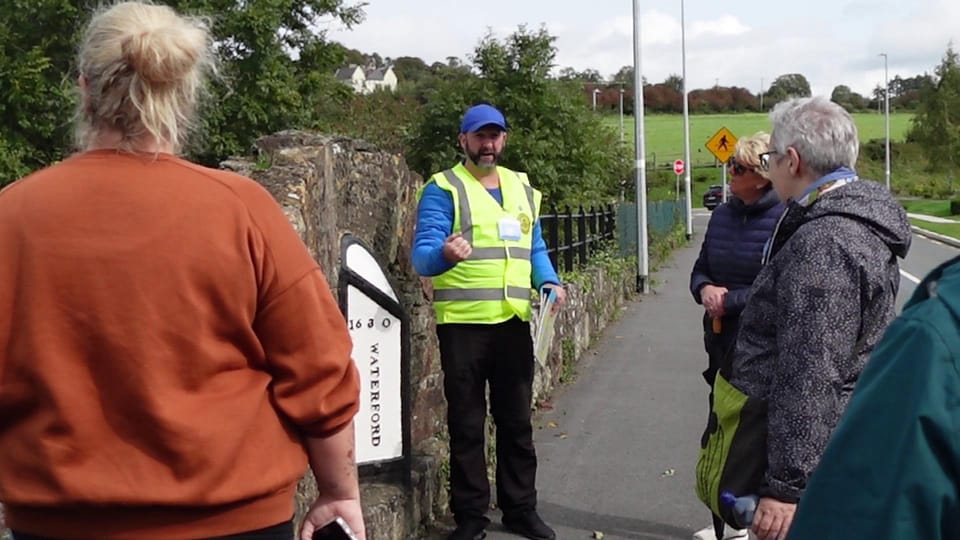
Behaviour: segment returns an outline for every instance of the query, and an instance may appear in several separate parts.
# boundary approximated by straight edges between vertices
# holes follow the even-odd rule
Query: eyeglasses
[[[753,170],[753,168],[744,165],[736,161],[732,156],[727,162],[727,166],[731,171],[733,177],[742,176],[747,172]]]
[[[770,167],[771,156],[780,153],[775,150],[770,150],[770,151],[759,154],[759,161],[761,170],[765,171],[769,171]]]

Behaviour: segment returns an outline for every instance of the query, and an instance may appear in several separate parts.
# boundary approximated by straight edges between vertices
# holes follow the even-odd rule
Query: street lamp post
[[[760,91],[759,95],[760,107],[760,112],[763,112],[763,104],[764,90],[763,92],[764,86],[764,80],[762,76],[760,79]]]
[[[638,292],[649,293],[649,267],[647,221],[647,206],[645,160],[644,106],[641,60],[641,33],[639,0],[633,0],[634,79],[635,155],[635,181],[636,195],[638,266],[636,287]]]
[[[691,174],[692,164],[690,160],[689,106],[687,78],[686,71],[685,44],[685,24],[684,1],[681,0],[681,33],[682,55],[682,83],[683,105],[684,149],[685,175],[684,178],[686,202],[686,239],[691,239],[693,234],[692,217],[691,182]]]
[[[889,93],[888,70],[888,57],[887,53],[879,53],[884,59],[884,96],[885,118],[885,181],[888,192],[891,187],[891,173],[890,150],[890,132]]]

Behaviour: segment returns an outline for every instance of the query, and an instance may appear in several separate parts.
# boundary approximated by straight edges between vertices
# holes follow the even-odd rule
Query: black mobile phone
[[[312,538],[314,540],[357,540],[357,538],[347,523],[342,518],[338,517],[323,527],[315,531]]]

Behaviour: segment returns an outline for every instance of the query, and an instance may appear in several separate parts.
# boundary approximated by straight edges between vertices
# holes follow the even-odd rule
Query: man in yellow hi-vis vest
[[[418,274],[432,278],[450,437],[450,486],[451,506],[457,526],[448,540],[479,540],[485,536],[490,496],[485,457],[486,384],[490,383],[490,409],[496,425],[497,501],[503,512],[503,524],[515,533],[536,540],[553,540],[556,534],[538,515],[535,483],[537,463],[532,434],[531,411],[534,358],[530,327],[532,287],[554,289],[558,307],[565,301],[565,292],[548,256],[539,223],[541,193],[531,187],[525,175],[497,165],[507,141],[507,123],[501,111],[483,103],[465,111],[458,140],[466,159],[452,168],[433,175],[419,193],[418,219],[412,258]]]

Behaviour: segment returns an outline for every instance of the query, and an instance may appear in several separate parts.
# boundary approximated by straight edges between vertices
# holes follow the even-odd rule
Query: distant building
[[[341,68],[336,72],[335,76],[337,80],[351,86],[356,93],[364,93],[365,87],[365,77],[364,70],[358,66],[352,65],[352,66]]]
[[[379,89],[391,91],[396,91],[398,80],[392,66],[388,66],[380,68],[369,67],[365,69],[355,65],[351,65],[337,70],[336,75],[336,79],[351,87],[356,93],[367,94]]]
[[[397,77],[391,65],[386,67],[368,70],[365,71],[366,83],[366,92],[372,92],[378,89],[382,89],[391,91],[395,91],[397,87],[398,81]]]

